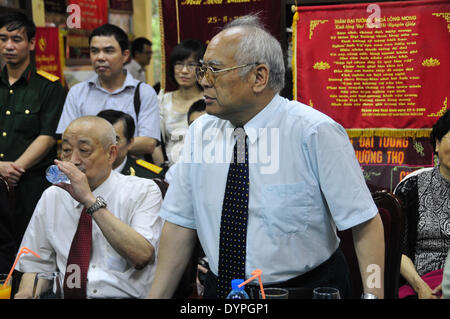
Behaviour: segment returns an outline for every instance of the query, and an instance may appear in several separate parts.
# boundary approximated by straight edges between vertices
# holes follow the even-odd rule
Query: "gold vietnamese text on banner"
[[[294,98],[319,110],[328,115],[346,128],[350,137],[369,136],[409,137],[416,138],[429,136],[430,128],[448,107],[448,71],[450,67],[450,27],[449,22],[450,2],[441,0],[378,2],[374,4],[358,4],[298,7],[293,24],[293,30],[295,38],[294,50]]]

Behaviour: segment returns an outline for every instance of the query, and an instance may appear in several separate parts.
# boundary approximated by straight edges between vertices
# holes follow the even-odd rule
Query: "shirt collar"
[[[112,170],[111,171],[109,177],[100,185],[92,192],[95,197],[100,196],[101,196],[107,200],[108,196],[112,191],[114,188],[116,184],[117,176],[118,173]],[[75,200],[74,201],[74,207],[77,208],[81,208],[82,204]]]
[[[31,77],[32,73],[36,72],[35,71],[35,69],[32,63],[29,63],[29,64],[20,77],[16,82],[16,83],[23,79],[28,83]],[[0,74],[1,79],[4,83],[9,85],[9,83],[7,67],[6,64]]]
[[[130,73],[125,69],[123,70],[126,74],[126,77],[122,87],[113,92],[112,93],[112,94],[116,94],[120,93],[131,86],[133,88],[137,86],[138,80],[134,79]],[[95,87],[100,90],[110,93],[101,86],[99,79],[97,73],[88,80],[88,84]]]
[[[275,110],[282,101],[283,98],[276,94],[270,102],[258,113],[249,121],[244,125],[244,128],[251,144],[255,143],[258,138],[263,131],[259,129],[267,128],[267,123],[272,119]]]

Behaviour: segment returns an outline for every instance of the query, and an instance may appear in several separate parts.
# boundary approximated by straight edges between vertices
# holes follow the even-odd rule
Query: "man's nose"
[[[81,162],[80,159],[80,155],[78,151],[73,151],[69,159],[68,160],[75,165],[79,164]]]
[[[104,61],[105,59],[105,53],[104,55],[103,51],[100,51],[96,56],[96,60]]]
[[[200,79],[199,84],[204,88],[210,88],[214,85],[211,85],[210,81],[208,79],[206,74]]]
[[[8,39],[6,42],[5,47],[8,50],[14,50],[15,46],[14,45],[14,41],[13,43],[12,39]]]

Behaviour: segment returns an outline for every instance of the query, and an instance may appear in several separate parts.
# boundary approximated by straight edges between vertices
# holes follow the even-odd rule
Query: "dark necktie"
[[[89,265],[92,240],[92,217],[86,213],[86,208],[84,208],[80,216],[78,227],[73,239],[68,257],[64,282],[64,299],[86,299],[86,294],[87,274]]]
[[[222,212],[220,230],[219,263],[217,290],[218,298],[224,299],[231,289],[231,279],[245,279],[246,236],[247,231],[249,186],[248,147],[246,139],[246,134],[244,128],[238,127],[233,133],[236,137],[236,143],[234,147],[233,160],[230,164],[225,191]]]

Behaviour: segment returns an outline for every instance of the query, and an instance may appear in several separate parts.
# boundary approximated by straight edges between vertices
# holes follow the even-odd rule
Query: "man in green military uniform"
[[[30,56],[35,47],[35,24],[21,13],[9,13],[0,17],[0,53],[6,65],[0,74],[0,173],[15,189],[15,205],[13,213],[13,219],[15,238],[18,245],[21,240],[36,205],[43,191],[50,185],[45,178],[45,168],[51,164],[56,157],[56,146],[55,131],[63,108],[65,97],[65,92],[57,77],[42,71],[37,71],[31,62]]]
[[[117,141],[118,151],[117,157],[113,165],[113,169],[125,175],[129,175],[152,179],[157,178],[163,179],[162,168],[143,160],[136,160],[127,155],[128,151],[132,144],[135,128],[134,119],[128,114],[121,111],[107,109],[109,110],[104,110],[98,113],[98,116],[103,118],[110,122],[113,126],[115,128]]]

